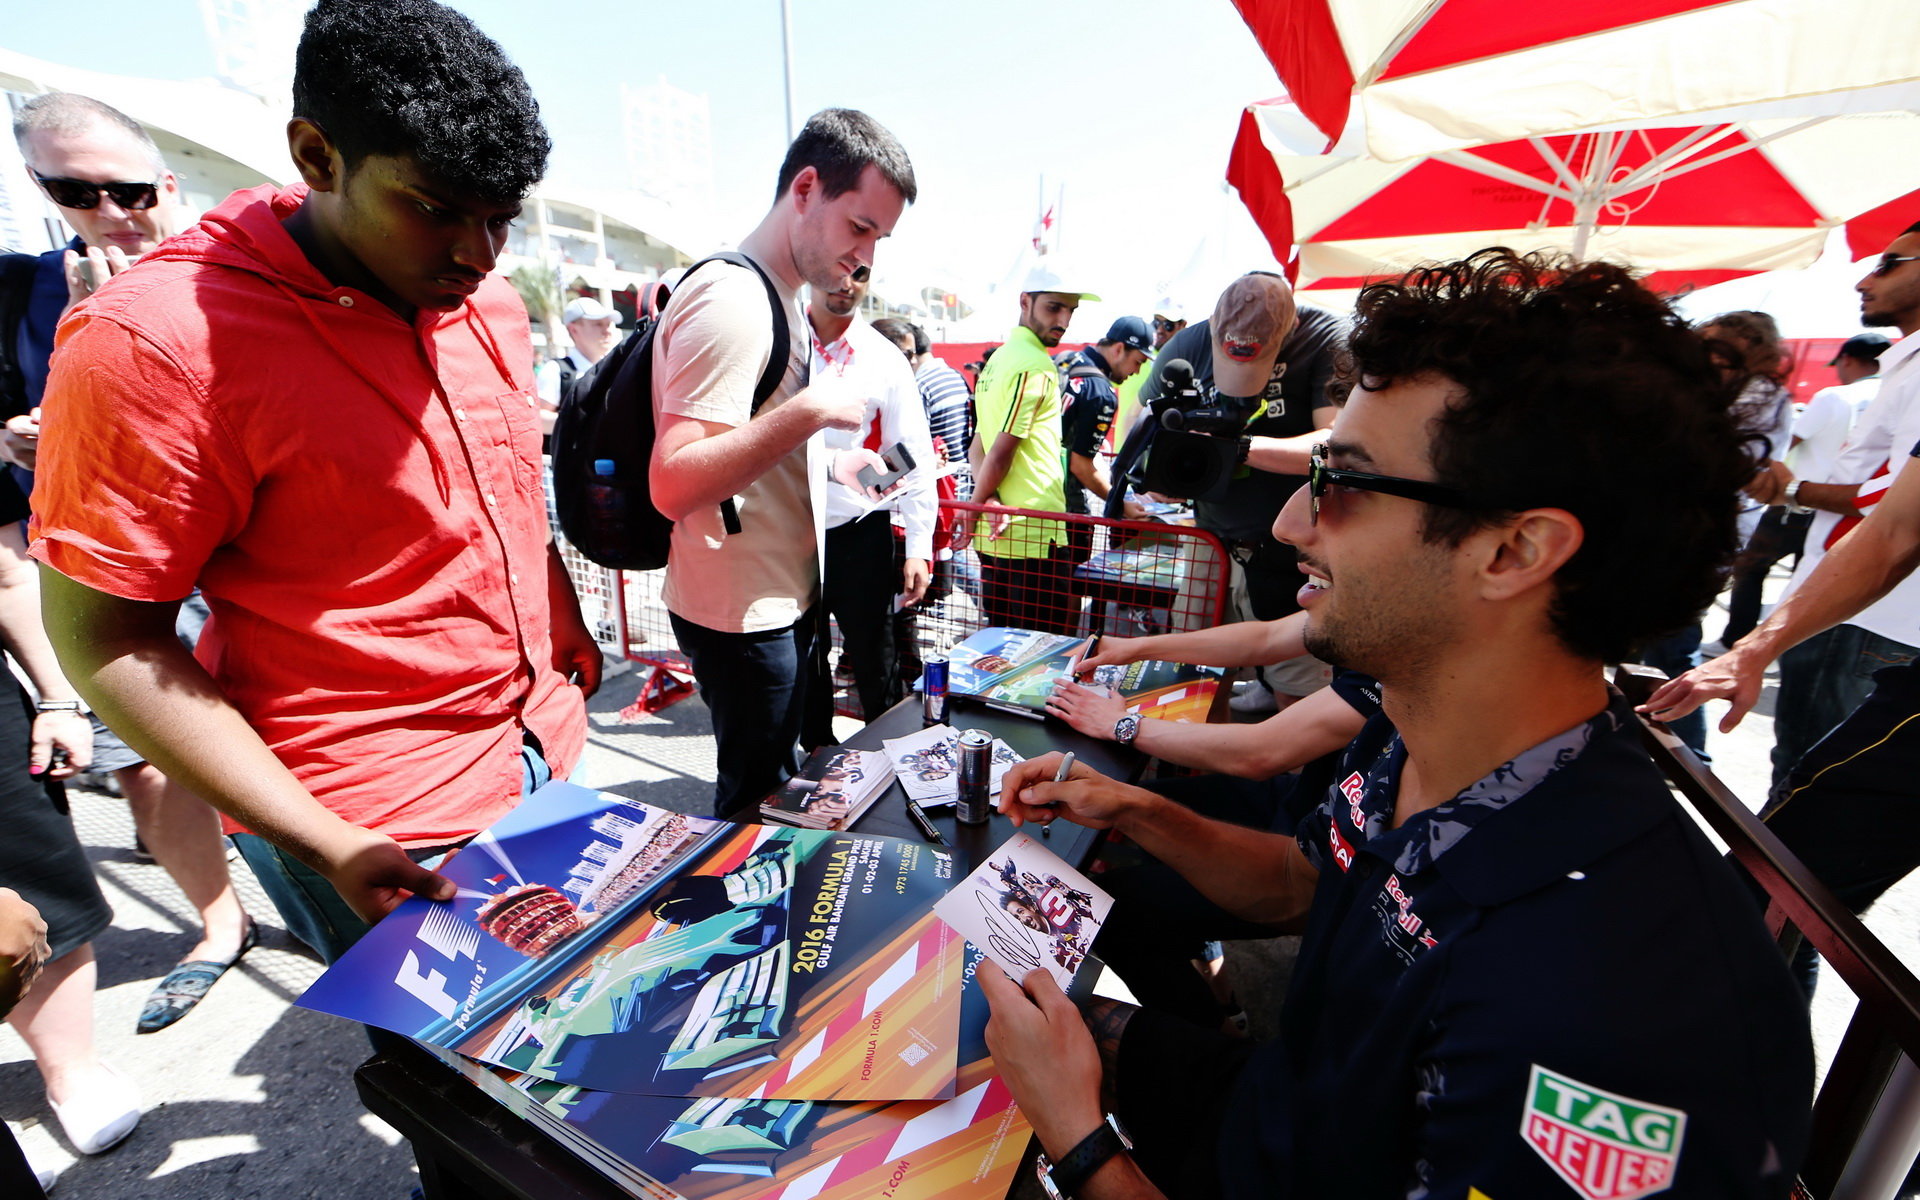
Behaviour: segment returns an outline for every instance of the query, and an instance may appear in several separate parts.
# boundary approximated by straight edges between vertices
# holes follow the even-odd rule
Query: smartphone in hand
[[[880,453],[887,469],[884,473],[870,466],[861,468],[856,477],[861,485],[875,493],[884,493],[898,484],[900,480],[917,465],[904,443],[897,442]]]

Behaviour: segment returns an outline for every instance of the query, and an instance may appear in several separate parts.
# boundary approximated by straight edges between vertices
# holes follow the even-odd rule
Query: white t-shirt
[[[662,596],[667,609],[685,620],[721,632],[765,632],[794,624],[818,596],[817,533],[810,487],[809,452],[818,436],[783,457],[734,499],[741,531],[728,535],[718,505],[697,510],[675,524]],[[655,414],[676,414],[738,428],[751,418],[753,393],[772,350],[768,294],[758,275],[744,268],[720,262],[700,268],[676,288],[663,316],[653,345]],[[765,415],[807,386],[810,333],[796,297],[776,281],[789,321],[789,363],[781,382],[759,411]]]
[[[559,358],[550,358],[540,363],[536,371],[536,392],[540,401],[550,408],[555,409],[559,407],[562,378]],[[582,355],[577,348],[570,348],[565,357],[574,367],[574,379],[586,372],[593,364]]]
[[[1792,436],[1800,440],[1789,454],[1788,462],[1796,477],[1816,481],[1830,481],[1840,453],[1856,420],[1879,391],[1880,378],[1876,375],[1855,382],[1822,389],[1809,400],[1793,425]]]
[[[881,448],[904,442],[916,465],[897,490],[876,507],[839,482],[826,483],[826,527],[835,528],[880,507],[898,511],[905,536],[905,557],[931,561],[937,499],[933,481],[943,464],[935,459],[925,411],[912,369],[898,348],[857,315],[840,339],[822,349],[816,345],[810,370],[813,378],[830,373],[844,377],[855,394],[867,397],[866,419],[860,431],[825,430],[824,445],[830,452],[867,445],[875,419],[879,420]]]
[[[1880,355],[1879,391],[1858,419],[1826,482],[1848,483],[1865,482],[1877,474],[1884,463],[1890,480],[1906,467],[1920,435],[1920,361],[1920,333],[1903,338]],[[1920,645],[1920,572],[1913,573],[1896,585],[1888,594],[1846,622],[1903,644]],[[1787,590],[1798,589],[1824,555],[1828,538],[1843,517],[1820,511],[1809,525],[1805,550]]]

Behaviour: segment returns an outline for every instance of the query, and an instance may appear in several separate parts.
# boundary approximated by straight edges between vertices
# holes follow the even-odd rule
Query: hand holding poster
[[[1113,902],[1111,897],[1026,833],[1017,834],[934,906],[937,914],[1018,981],[1037,968],[1045,968],[1065,992],[1070,988]]]

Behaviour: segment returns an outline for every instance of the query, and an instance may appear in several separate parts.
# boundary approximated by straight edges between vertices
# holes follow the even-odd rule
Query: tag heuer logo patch
[[[1683,1111],[1649,1104],[1591,1086],[1532,1065],[1521,1129],[1522,1137],[1578,1194],[1591,1200],[1631,1200],[1670,1189],[1681,1147],[1687,1115]]]

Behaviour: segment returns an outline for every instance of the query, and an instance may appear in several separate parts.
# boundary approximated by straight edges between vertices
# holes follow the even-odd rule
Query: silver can
[[[958,793],[955,814],[960,824],[978,825],[987,823],[993,810],[993,799],[991,792],[992,736],[976,728],[959,732],[956,751],[957,763]]]

